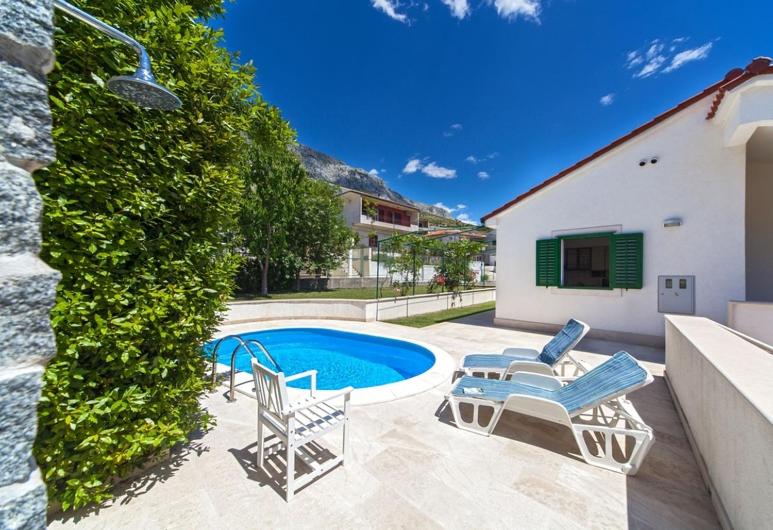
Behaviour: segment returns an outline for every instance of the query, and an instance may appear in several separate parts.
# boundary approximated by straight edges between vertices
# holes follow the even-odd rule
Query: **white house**
[[[730,300],[773,301],[773,67],[769,58],[756,58],[744,69],[732,69],[722,80],[481,218],[484,223],[497,229],[497,324],[549,330],[572,317],[588,322],[599,336],[662,345],[664,333],[664,312],[692,313],[725,323]]]
[[[343,202],[343,214],[349,226],[360,235],[360,247],[376,247],[379,240],[398,234],[419,231],[419,210],[412,206],[385,199],[354,190],[345,190],[340,195]]]
[[[346,259],[339,269],[329,272],[332,277],[355,278],[370,278],[383,277],[389,273],[383,263],[379,265],[377,257],[378,242],[394,235],[416,232],[419,230],[419,210],[411,205],[393,201],[359,191],[346,189],[340,193],[343,206],[343,215],[347,225],[357,233],[359,238],[354,248],[350,249]]]

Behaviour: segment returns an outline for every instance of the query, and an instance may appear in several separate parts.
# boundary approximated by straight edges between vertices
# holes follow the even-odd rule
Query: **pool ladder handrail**
[[[212,384],[215,385],[217,381],[217,373],[216,369],[217,363],[217,353],[221,345],[228,339],[233,339],[239,342],[232,352],[230,360],[229,388],[228,401],[232,402],[236,400],[235,395],[235,361],[236,355],[241,348],[245,349],[251,357],[258,360],[257,356],[249,347],[250,344],[256,345],[261,351],[273,364],[281,372],[280,366],[270,354],[265,346],[257,339],[245,339],[238,335],[228,335],[217,340],[212,353]]]

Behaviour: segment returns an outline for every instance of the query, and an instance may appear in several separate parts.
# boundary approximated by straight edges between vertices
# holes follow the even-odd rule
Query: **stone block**
[[[0,228],[0,254],[13,254],[25,252],[39,252],[41,239],[39,227],[42,203],[31,175],[26,171],[8,163],[0,160]]]
[[[54,64],[53,43],[53,5],[52,0],[12,0],[0,2],[0,57],[7,62],[29,69],[36,73],[43,74],[48,73]]]
[[[60,274],[49,267],[33,254],[21,254],[12,256],[0,256],[0,341],[4,346],[0,351],[0,368],[25,366],[46,361],[55,353],[55,343],[49,320],[49,312],[54,302],[55,290]]]
[[[0,316],[0,340],[4,346],[0,352],[0,369],[27,366],[38,363],[44,363],[54,355],[56,351],[55,337],[49,321],[49,308],[45,308],[7,316]]]
[[[48,102],[47,85],[45,79],[38,79],[22,68],[0,61],[0,134],[0,149],[4,157],[11,163],[28,171],[32,171],[54,161],[55,154],[51,131],[52,124]],[[15,5],[20,2],[11,2]]]
[[[32,445],[35,439],[37,424],[37,404],[40,397],[43,366],[35,365],[21,369],[0,371],[0,409],[2,428],[0,435],[0,486],[26,481],[36,466],[32,457]]]
[[[25,482],[18,483],[0,488],[0,530],[44,530],[46,526],[46,514],[47,498],[45,486],[41,479],[39,470],[35,470]]]

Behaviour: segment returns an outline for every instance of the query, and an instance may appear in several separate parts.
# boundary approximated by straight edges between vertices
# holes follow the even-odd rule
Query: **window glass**
[[[579,239],[563,239],[563,280],[562,285],[565,287],[608,288],[610,284],[610,266],[609,261],[610,237],[594,237]]]

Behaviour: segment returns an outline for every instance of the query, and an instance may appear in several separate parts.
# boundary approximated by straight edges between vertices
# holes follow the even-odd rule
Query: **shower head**
[[[142,70],[138,70],[133,76],[116,76],[108,80],[107,84],[109,89],[114,93],[121,97],[134,103],[143,108],[166,111],[173,110],[181,106],[181,100],[171,91],[157,83],[151,74],[149,77],[142,75]]]
[[[140,65],[132,76],[117,76],[108,80],[107,84],[109,89],[115,94],[144,108],[168,111],[179,108],[182,103],[178,97],[168,89],[158,84],[152,72],[150,59],[145,49],[139,42],[118,30],[63,0],[54,0],[55,6],[70,15],[90,25],[116,39],[133,47],[138,55]]]

